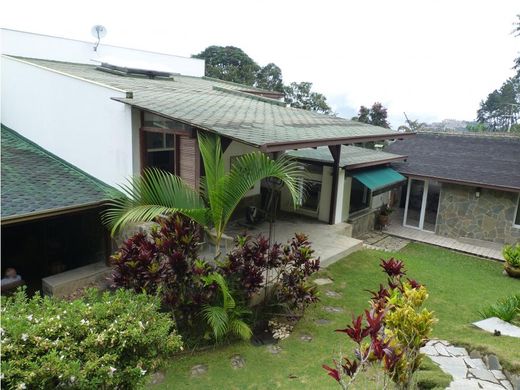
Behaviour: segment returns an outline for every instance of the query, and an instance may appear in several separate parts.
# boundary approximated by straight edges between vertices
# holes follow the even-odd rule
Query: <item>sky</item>
[[[520,51],[520,37],[515,38],[511,33],[520,7],[518,0],[471,1],[461,0],[365,0],[321,1],[263,0],[174,1],[65,0],[18,0],[3,2],[0,13],[0,27],[84,40],[93,40],[90,32],[92,25],[103,24],[108,32],[102,43],[117,45],[186,56],[198,53],[209,45],[235,46],[241,48],[261,66],[273,62],[281,68],[285,83],[305,81],[312,82],[314,90],[324,94],[335,112],[348,119],[355,114],[360,105],[370,106],[377,101],[387,107],[392,127],[405,123],[404,112],[412,119],[429,122],[445,119],[474,120],[480,101],[514,74],[512,66]]]

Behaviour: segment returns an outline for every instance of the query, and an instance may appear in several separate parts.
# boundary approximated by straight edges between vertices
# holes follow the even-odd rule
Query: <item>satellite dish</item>
[[[91,35],[97,39],[97,41],[94,47],[94,51],[97,51],[101,38],[105,37],[107,34],[107,30],[104,26],[100,25],[94,25],[91,30]]]

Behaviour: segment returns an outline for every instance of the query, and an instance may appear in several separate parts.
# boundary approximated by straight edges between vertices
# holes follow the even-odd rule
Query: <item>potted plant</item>
[[[505,270],[510,277],[520,278],[520,243],[515,244],[514,246],[510,245],[505,245],[502,252],[505,260],[504,267]]]
[[[389,222],[389,217],[390,215],[393,211],[394,210],[387,205],[389,204],[383,204],[383,205],[380,210],[379,214],[378,219],[379,224],[381,227],[388,226]]]

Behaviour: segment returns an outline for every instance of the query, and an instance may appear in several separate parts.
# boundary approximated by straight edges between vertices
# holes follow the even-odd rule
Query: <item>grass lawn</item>
[[[153,388],[172,388],[261,389],[268,388],[299,389],[303,388],[338,389],[336,382],[321,368],[322,364],[331,364],[332,358],[340,350],[351,353],[352,347],[345,335],[333,331],[350,323],[352,313],[359,314],[366,307],[369,295],[364,289],[377,289],[379,284],[385,280],[385,276],[379,267],[379,259],[394,256],[404,261],[410,278],[414,278],[427,286],[430,296],[425,305],[434,311],[439,321],[434,328],[434,337],[448,340],[454,344],[496,354],[505,368],[520,372],[520,340],[506,336],[496,337],[473,327],[470,323],[479,319],[478,310],[487,305],[520,290],[520,281],[502,275],[502,264],[460,254],[436,247],[412,243],[398,253],[392,254],[370,250],[357,252],[321,271],[319,276],[328,276],[334,280],[334,284],[322,286],[321,302],[309,309],[289,338],[279,343],[283,351],[276,355],[271,354],[265,346],[255,347],[245,341],[175,358],[165,372],[165,381]],[[207,374],[191,379],[190,368],[198,364],[206,364],[209,368]],[[229,358],[239,353],[247,361],[243,369],[232,369]],[[324,310],[325,306],[343,307],[343,313],[329,313]],[[432,372],[428,371],[424,374],[446,380],[434,367]],[[327,289],[340,293],[341,297],[329,297],[324,294]],[[302,334],[312,335],[313,340],[308,343],[299,339]],[[327,319],[332,322],[322,325],[316,324],[316,319]],[[360,383],[358,388],[372,388],[368,385]]]

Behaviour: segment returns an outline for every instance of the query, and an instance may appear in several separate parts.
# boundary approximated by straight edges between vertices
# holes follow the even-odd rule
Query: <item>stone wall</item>
[[[352,236],[354,238],[363,236],[364,234],[374,230],[376,219],[376,215],[380,214],[378,209],[374,210],[370,209],[365,211],[358,214],[351,215],[347,222],[352,225]]]
[[[514,227],[513,223],[518,199],[518,193],[493,190],[484,188],[480,190],[480,198],[475,198],[476,187],[443,183],[440,198],[436,229],[437,234],[453,238],[463,237],[500,243],[514,243],[520,241],[520,228]]]

